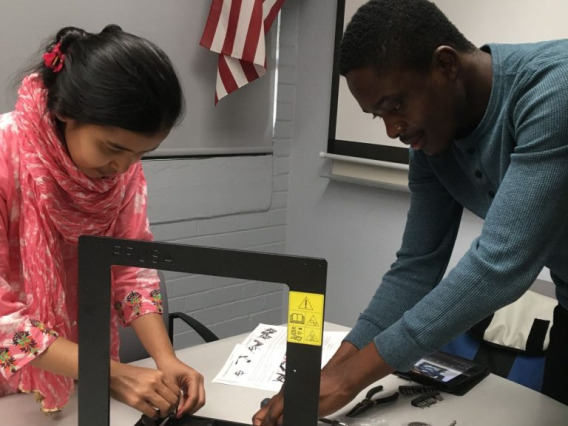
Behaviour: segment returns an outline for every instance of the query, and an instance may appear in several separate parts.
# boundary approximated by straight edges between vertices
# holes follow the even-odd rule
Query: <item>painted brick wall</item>
[[[261,210],[233,214],[232,203],[226,198],[226,215],[216,206],[213,217],[205,217],[170,220],[150,215],[155,240],[226,248],[245,249],[277,253],[286,253],[287,209],[291,147],[294,129],[293,121],[294,111],[296,68],[296,49],[298,29],[298,8],[295,0],[286,2],[281,14],[281,27],[276,120],[272,161],[271,182],[272,189],[265,207],[262,200],[257,200]],[[165,272],[170,312],[181,311],[193,316],[205,324],[221,337],[225,337],[252,330],[260,322],[278,324],[284,321],[282,308],[286,290],[282,285],[213,277]],[[174,344],[177,349],[200,343],[200,338],[178,320],[174,328]],[[148,162],[145,167],[149,188],[149,199],[152,204],[152,189],[161,178]],[[160,195],[169,190],[172,197],[186,197],[187,193],[173,186],[159,188]],[[202,169],[197,177],[187,177],[188,182],[197,179],[201,182],[207,182],[218,170],[210,172],[210,177]],[[187,160],[187,175],[191,174],[193,160]],[[199,203],[203,198],[196,196],[194,202]],[[230,162],[231,158],[220,160]],[[209,195],[215,198],[216,192]],[[233,198],[240,197],[238,192]]]

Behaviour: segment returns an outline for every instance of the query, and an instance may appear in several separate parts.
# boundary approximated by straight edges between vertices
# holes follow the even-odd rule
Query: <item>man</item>
[[[331,414],[352,400],[363,388],[395,370],[409,370],[413,364],[498,309],[516,300],[528,289],[544,266],[549,267],[556,286],[558,300],[546,363],[543,392],[568,405],[568,267],[568,40],[519,45],[486,45],[478,49],[462,35],[434,4],[424,0],[372,0],[359,9],[345,31],[340,51],[340,71],[363,111],[383,120],[388,135],[410,146],[409,182],[411,202],[401,248],[371,302],[328,365],[322,370],[319,415]],[[481,233],[455,268],[444,277],[464,207],[486,220]],[[278,394],[269,405],[252,417],[254,425],[269,426],[281,421],[282,395]]]

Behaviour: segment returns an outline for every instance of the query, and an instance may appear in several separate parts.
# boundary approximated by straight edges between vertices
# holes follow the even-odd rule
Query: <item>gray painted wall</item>
[[[152,230],[156,240],[187,244],[227,248],[259,250],[279,253],[285,251],[286,203],[287,173],[276,165],[286,161],[284,150],[278,149],[274,156],[173,160],[144,160],[143,164],[148,182],[148,207]],[[283,287],[274,284],[165,272],[170,312],[179,311],[190,314],[207,325],[222,338],[228,336],[252,330],[258,322],[280,323]],[[180,322],[175,328],[174,342],[177,349],[201,342],[197,335]]]

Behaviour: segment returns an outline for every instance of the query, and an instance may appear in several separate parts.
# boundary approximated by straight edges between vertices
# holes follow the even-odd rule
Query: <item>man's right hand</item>
[[[319,417],[326,416],[339,410],[352,400],[368,385],[390,373],[393,369],[386,365],[378,353],[373,341],[360,351],[349,342],[343,342],[338,350],[322,371],[320,380]],[[274,396],[266,406],[262,408],[254,415],[252,420],[254,426],[282,426],[284,405],[283,396],[283,390]]]

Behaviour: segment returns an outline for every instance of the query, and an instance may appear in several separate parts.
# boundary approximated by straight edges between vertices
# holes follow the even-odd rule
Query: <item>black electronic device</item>
[[[110,309],[111,267],[118,265],[242,279],[285,284],[291,292],[311,294],[318,297],[322,306],[322,320],[326,286],[327,262],[323,259],[240,250],[234,250],[178,244],[141,241],[103,237],[80,236],[79,244],[79,426],[108,426],[110,414],[110,390],[109,385],[110,361]],[[287,342],[284,399],[283,426],[315,426],[318,422],[319,391],[322,347],[318,345],[302,343],[289,338]],[[221,426],[238,424],[211,419],[206,421],[220,423],[201,423]],[[323,320],[320,332],[323,337]]]
[[[437,351],[419,360],[409,372],[394,372],[397,375],[451,394],[462,395],[466,393],[490,373],[488,366],[454,355],[441,351]]]

